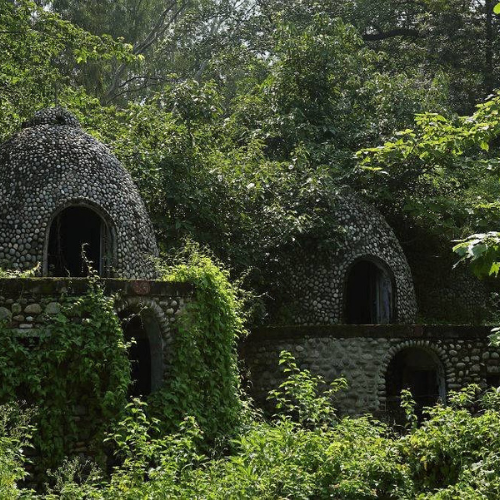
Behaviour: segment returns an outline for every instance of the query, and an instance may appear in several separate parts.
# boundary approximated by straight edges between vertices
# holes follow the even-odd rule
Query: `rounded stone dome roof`
[[[56,233],[62,240],[75,238],[81,243],[82,234],[88,234],[98,256],[101,275],[128,278],[154,278],[154,266],[151,257],[158,254],[153,230],[143,202],[130,176],[108,148],[83,131],[75,117],[63,108],[52,108],[37,112],[32,119],[23,124],[22,130],[0,146],[0,267],[19,269],[30,269],[40,262],[43,274],[51,275],[51,252],[69,253],[70,242],[51,241]]]
[[[335,205],[335,215],[343,232],[337,247],[322,251],[314,248],[296,252],[280,259],[283,267],[282,288],[287,293],[278,306],[278,312],[290,323],[302,325],[325,325],[343,323],[361,324],[366,323],[410,323],[415,321],[417,309],[413,280],[409,266],[402,248],[396,236],[379,211],[351,192],[345,191],[338,195]],[[283,321],[279,317],[273,321]]]

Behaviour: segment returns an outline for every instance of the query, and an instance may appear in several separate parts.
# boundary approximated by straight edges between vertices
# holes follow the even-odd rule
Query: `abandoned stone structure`
[[[350,193],[336,199],[336,217],[344,232],[340,246],[331,252],[310,252],[299,257],[294,255],[293,262],[284,262],[282,267],[289,270],[282,286],[286,291],[284,308],[288,309],[287,319],[289,323],[299,325],[361,324],[411,323],[416,319],[417,306],[411,273],[403,251],[392,230],[378,211]]]
[[[140,196],[130,176],[108,149],[83,131],[74,116],[60,107],[40,111],[24,125],[24,129],[0,147],[0,266],[15,269],[30,269],[40,262],[44,276],[86,276],[82,256],[82,244],[86,243],[85,254],[102,277],[154,278],[154,267],[150,257],[158,254],[150,221]]]
[[[135,381],[133,393],[146,394],[159,387],[167,372],[172,340],[172,322],[192,296],[192,289],[188,286],[150,281],[155,275],[153,258],[158,252],[152,227],[143,202],[130,176],[107,148],[83,131],[75,117],[61,107],[41,111],[23,125],[23,129],[0,147],[0,267],[15,270],[26,270],[40,264],[39,274],[48,278],[0,279],[0,319],[21,335],[36,335],[38,329],[60,309],[60,301],[82,294],[87,289],[88,261],[111,293],[119,293],[120,299],[116,303],[116,312],[122,318],[125,337],[136,339],[129,356],[134,360],[133,377]]]
[[[300,367],[322,375],[328,383],[339,377],[345,377],[348,383],[347,390],[339,392],[336,404],[343,414],[386,413],[397,413],[399,406],[399,396],[402,389],[409,387],[420,406],[432,405],[439,400],[445,402],[447,393],[473,383],[483,388],[500,385],[500,347],[491,347],[488,337],[490,328],[477,326],[427,325],[395,325],[340,325],[320,327],[268,327],[255,330],[243,344],[241,350],[252,375],[251,384],[253,396],[260,405],[266,406],[266,394],[283,380],[283,374],[278,366],[279,355],[282,350],[290,351],[295,357]]]
[[[132,393],[145,395],[160,387],[162,380],[168,375],[171,356],[174,331],[173,327],[176,317],[193,298],[193,287],[185,283],[174,283],[157,281],[106,279],[102,281],[106,293],[113,294],[117,297],[115,304],[116,314],[125,320],[123,324],[125,337],[129,339],[134,337],[136,341],[129,356],[138,364],[132,372],[136,383]],[[36,336],[38,329],[42,327],[61,311],[62,306],[88,291],[89,281],[81,278],[31,278],[15,279],[0,279],[0,320],[10,328],[15,329],[20,336]]]
[[[134,377],[138,394],[146,394],[159,387],[168,373],[168,360],[171,353],[175,319],[194,295],[191,287],[150,281],[156,276],[151,258],[158,253],[151,224],[140,196],[129,175],[107,148],[85,133],[72,115],[63,109],[55,108],[38,112],[13,138],[0,146],[0,266],[19,270],[28,269],[40,262],[42,278],[0,280],[0,319],[21,335],[36,335],[37,328],[59,310],[59,296],[77,296],[85,291],[88,259],[110,292],[121,292],[116,313],[125,318],[133,313],[136,319],[124,323],[125,334],[138,340],[130,357],[136,361]],[[278,365],[279,351],[286,349],[295,355],[299,365],[325,377],[327,381],[343,375],[348,379],[349,389],[339,395],[338,406],[342,412],[355,414],[390,410],[396,405],[401,388],[409,386],[422,406],[445,398],[448,391],[473,382],[484,387],[500,383],[500,351],[488,345],[486,327],[415,326],[417,303],[410,269],[400,245],[391,229],[378,212],[350,193],[338,199],[336,214],[345,234],[339,248],[325,252],[310,252],[289,263],[283,255],[283,267],[288,270],[283,281],[284,301],[279,305],[289,324],[254,330],[240,348],[249,369],[254,396],[263,404],[266,391],[276,387],[282,377]],[[82,257],[82,244],[85,249],[86,259]]]

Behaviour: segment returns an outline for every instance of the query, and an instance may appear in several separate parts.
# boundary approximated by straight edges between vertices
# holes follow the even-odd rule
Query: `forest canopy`
[[[163,251],[179,250],[187,237],[205,246],[237,273],[246,275],[251,287],[273,280],[273,266],[281,250],[314,241],[320,246],[334,246],[341,232],[335,217],[335,200],[345,187],[363,193],[382,211],[409,253],[423,241],[435,252],[449,252],[451,240],[494,227],[499,211],[498,117],[499,57],[499,19],[493,10],[495,2],[430,0],[424,2],[309,0],[182,0],[54,1],[0,0],[0,135],[4,141],[37,109],[58,104],[74,112],[88,131],[109,145],[134,177],[150,213]]]

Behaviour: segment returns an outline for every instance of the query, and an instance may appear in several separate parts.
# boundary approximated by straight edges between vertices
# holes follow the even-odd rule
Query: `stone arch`
[[[148,342],[150,366],[150,390],[154,391],[162,385],[169,361],[166,355],[171,352],[172,338],[169,322],[161,307],[152,298],[134,297],[129,297],[119,302],[115,310],[117,314],[121,319],[126,318],[130,315],[140,318],[144,332],[147,337]]]
[[[440,346],[428,340],[408,340],[394,346],[390,347],[381,363],[378,374],[377,387],[378,406],[381,410],[385,410],[387,406],[387,390],[386,379],[389,366],[392,360],[400,353],[405,350],[414,348],[422,350],[437,358],[441,364],[443,369],[443,379],[445,386],[445,390],[452,384],[453,374],[454,373],[452,364],[445,350]]]
[[[343,289],[342,308],[344,322],[349,324],[370,324],[391,323],[395,321],[398,316],[397,311],[397,304],[398,292],[396,280],[392,269],[382,258],[369,254],[365,254],[356,257],[345,266],[343,274]]]
[[[44,276],[50,274],[51,247],[54,242],[54,234],[55,226],[62,218],[64,214],[72,215],[69,211],[73,211],[73,215],[78,212],[80,217],[84,217],[86,210],[89,215],[95,215],[95,220],[99,220],[99,226],[89,230],[98,231],[98,241],[95,245],[94,251],[94,255],[90,254],[90,260],[98,260],[97,264],[94,263],[95,268],[99,275],[103,277],[112,277],[113,268],[117,258],[116,238],[116,230],[115,225],[110,215],[100,206],[90,200],[82,199],[75,199],[66,202],[57,208],[50,216],[45,232],[43,251],[43,265],[42,272]],[[57,275],[62,275],[59,271]]]

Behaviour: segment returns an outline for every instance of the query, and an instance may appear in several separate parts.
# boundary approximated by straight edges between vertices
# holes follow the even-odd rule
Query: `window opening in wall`
[[[109,257],[111,246],[111,236],[108,226],[100,216],[93,210],[87,207],[71,206],[60,212],[54,219],[51,225],[49,236],[47,262],[47,271],[50,276],[65,276],[84,277],[89,275],[88,267],[82,254],[83,247],[86,258],[94,269],[102,276],[106,275],[109,268]]]
[[[131,377],[132,383],[129,389],[129,395],[134,397],[147,395],[151,393],[152,369],[151,348],[149,339],[141,317],[138,315],[133,315],[132,317],[128,317],[123,320],[124,338],[129,343],[133,338],[133,343],[129,350],[129,357],[131,364]]]
[[[410,390],[416,403],[416,414],[422,419],[422,409],[427,406],[433,406],[439,401],[444,402],[446,397],[444,370],[443,366],[436,354],[430,351],[416,347],[401,350],[391,361],[386,372],[386,386],[387,410],[394,416],[402,417],[403,412],[400,406],[400,394],[403,389]]]
[[[390,323],[393,318],[393,290],[392,281],[388,271],[380,266],[371,261],[366,260],[362,260],[353,265],[349,273],[346,289],[346,320],[348,324],[377,324]]]
[[[488,387],[491,387],[496,388],[500,387],[500,374],[492,373],[494,374],[488,374],[486,377],[486,383]]]

